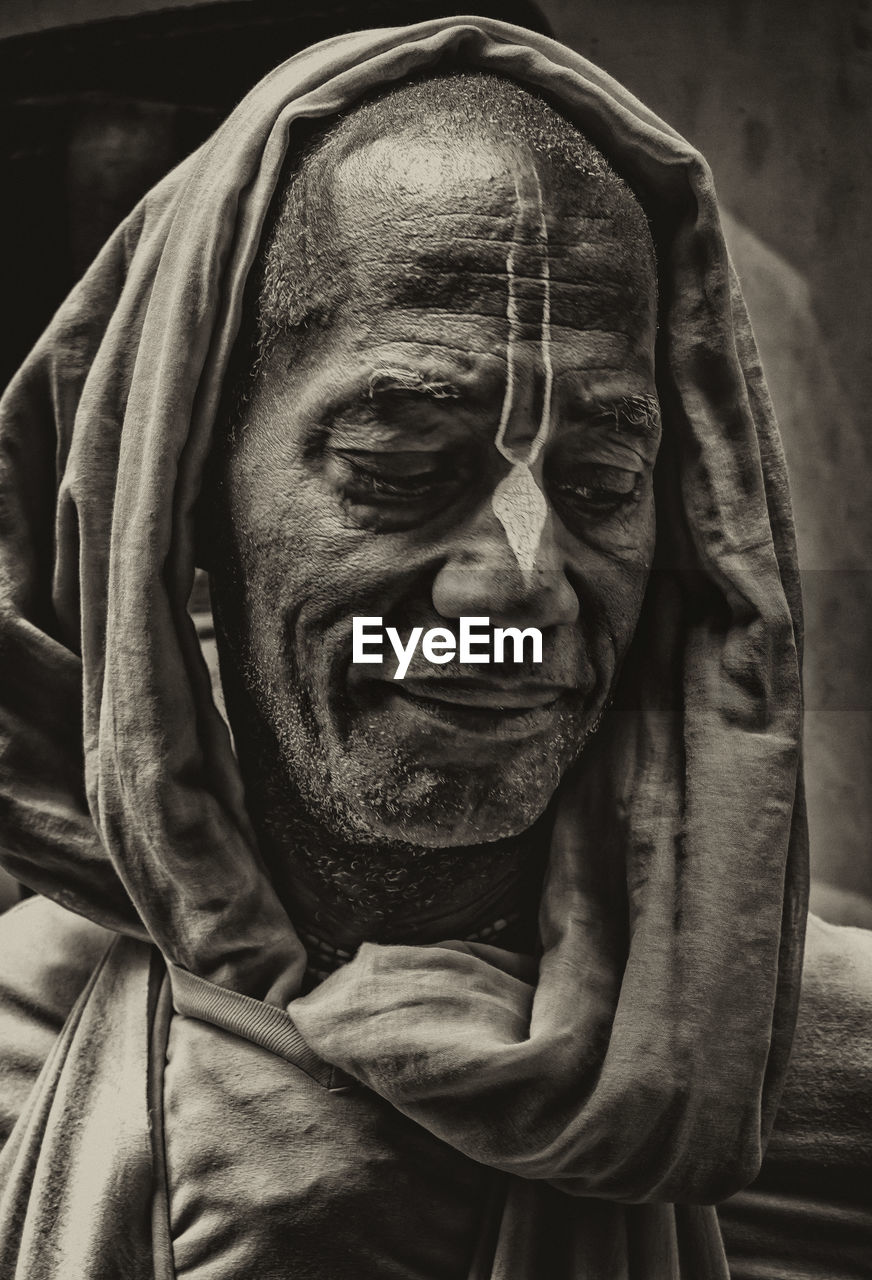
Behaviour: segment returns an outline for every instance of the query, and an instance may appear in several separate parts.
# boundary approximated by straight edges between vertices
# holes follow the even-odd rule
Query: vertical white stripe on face
[[[527,462],[529,467],[533,465],[546,442],[550,431],[553,384],[553,370],[551,348],[551,284],[548,234],[541,188],[538,176],[534,167],[533,174],[535,180],[541,241],[543,246],[542,263],[543,304],[541,323],[541,352],[544,377],[542,408],[539,427],[531,447]]]
[[[551,356],[550,273],[547,226],[541,187],[533,158],[526,168],[516,167],[514,174],[516,213],[513,239],[506,260],[507,292],[507,325],[506,384],[495,444],[501,455],[512,464],[512,469],[498,484],[492,497],[492,508],[501,525],[521,571],[526,575],[533,571],[547,515],[547,504],[531,470],[550,433],[553,383],[553,369]],[[506,444],[506,436],[511,420],[516,385],[515,366],[515,351],[519,338],[519,325],[515,268],[516,248],[522,242],[529,196],[533,197],[538,240],[542,247],[541,283],[542,287],[542,309],[540,337],[543,378],[543,399],[539,425],[535,437],[526,451],[519,451]]]
[[[503,528],[509,545],[524,576],[531,574],[535,566],[542,533],[547,516],[547,503],[527,463],[515,463],[508,474],[501,479],[491,498],[492,509]]]
[[[519,321],[516,291],[515,256],[520,234],[520,221],[521,199],[517,176],[514,177],[516,213],[512,244],[509,249],[506,260],[507,294],[506,312],[507,316],[506,377],[503,402],[495,441],[496,447],[502,456],[513,462],[513,457],[504,444],[505,437],[511,418],[515,388],[515,374],[514,370],[515,350],[519,337]]]

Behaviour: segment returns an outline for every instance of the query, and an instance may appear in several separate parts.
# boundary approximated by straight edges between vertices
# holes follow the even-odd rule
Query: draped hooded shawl
[[[757,1171],[783,1079],[797,1005],[806,887],[806,844],[800,773],[800,620],[792,523],[781,449],[746,312],[724,246],[711,174],[699,153],[604,73],[554,41],[491,20],[461,18],[341,36],[291,58],[256,86],[213,137],[142,200],[59,311],[3,399],[0,458],[0,840],[4,865],[26,885],[121,934],[154,943],[177,1011],[254,1041],[328,1086],[356,1081],[455,1150],[503,1175],[475,1275],[531,1278],[546,1273],[531,1260],[546,1190],[576,1239],[567,1276],[726,1276],[713,1210],[699,1208],[747,1184]],[[457,943],[426,947],[365,945],[351,964],[299,999],[306,956],[256,851],[228,731],[212,700],[206,667],[186,607],[194,572],[194,513],[249,272],[289,145],[302,122],[338,112],[375,87],[448,66],[500,73],[545,94],[596,143],[639,196],[651,221],[659,259],[660,312],[656,370],[665,434],[655,478],[658,526],[654,573],[613,707],[579,764],[561,783],[540,915],[539,971],[494,947]],[[7,1237],[27,1238],[34,1169],[49,1161],[64,1071],[72,1071],[68,1036],[9,1155]],[[141,1046],[124,1057],[122,1030],[114,1050],[127,1071],[152,1079],[160,1054]],[[159,1086],[141,1142],[159,1131]],[[60,1276],[43,1260],[16,1274]],[[145,1201],[158,1194],[147,1181],[126,1193]],[[146,999],[148,1019],[169,995]]]

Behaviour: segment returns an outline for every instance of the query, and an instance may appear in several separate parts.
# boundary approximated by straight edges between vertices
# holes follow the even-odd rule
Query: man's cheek
[[[428,553],[397,545],[397,539],[371,536],[338,528],[334,522],[323,521],[315,528],[311,523],[304,537],[294,534],[287,523],[282,533],[265,530],[249,539],[246,574],[250,615],[264,656],[273,666],[283,661],[281,654],[292,647],[301,672],[328,671],[332,680],[345,679],[341,669],[350,657],[354,616],[391,616],[417,586],[428,565]]]
[[[655,537],[655,522],[653,501],[646,501],[639,505],[633,505],[604,519],[596,518],[579,525],[573,531],[575,541],[583,550],[573,558],[577,561],[595,560],[606,566],[613,565],[646,569],[652,559]]]
[[[588,566],[570,576],[579,601],[581,631],[591,656],[598,655],[599,661],[619,659],[628,645],[635,630],[645,593],[649,570],[646,561],[636,560],[628,564]]]
[[[601,553],[594,565],[586,564],[582,573],[583,589],[596,598],[598,613],[615,639],[628,643],[636,626],[647,586],[654,549],[655,528],[652,510],[645,509],[628,518],[622,530],[612,531],[611,538],[604,538]]]

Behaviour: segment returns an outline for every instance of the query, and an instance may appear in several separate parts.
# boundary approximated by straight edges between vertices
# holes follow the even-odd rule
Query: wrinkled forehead
[[[617,192],[602,179],[557,166],[522,142],[397,136],[372,141],[343,160],[333,175],[331,198],[339,250],[366,306],[438,308],[458,312],[477,306],[483,316],[505,315],[506,265],[510,250],[515,279],[535,283],[547,270],[552,284],[552,323],[588,327],[600,311],[613,328],[617,315],[630,324],[649,320],[656,292],[652,261],[641,209],[634,210],[629,192]]]

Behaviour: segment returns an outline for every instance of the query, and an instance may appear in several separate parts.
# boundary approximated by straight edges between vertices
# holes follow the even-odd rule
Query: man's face
[[[428,142],[394,139],[372,143],[340,164],[333,185],[336,237],[324,250],[324,270],[342,262],[342,301],[332,322],[291,359],[277,350],[262,370],[225,474],[233,562],[216,569],[214,589],[235,672],[278,752],[283,772],[311,812],[351,838],[401,840],[434,847],[491,841],[524,830],[540,815],[606,702],[638,617],[655,539],[652,474],[659,435],[654,382],[655,287],[647,254],[628,248],[617,224],[524,149],[470,142],[460,150]],[[352,664],[352,618],[377,616],[407,639],[412,627],[457,629],[460,617],[488,617],[493,625],[540,628],[544,661],[482,665],[430,665],[418,650],[403,681],[388,642],[383,666]]]

